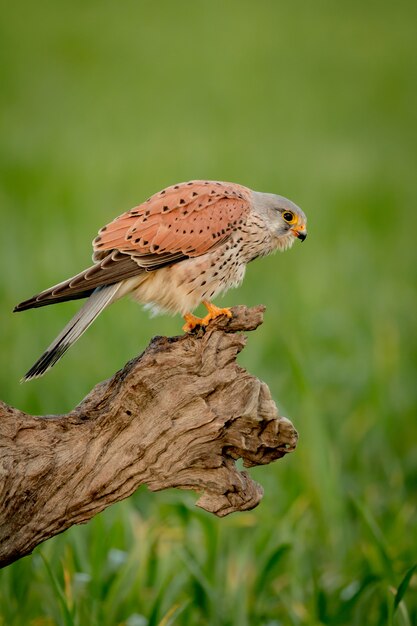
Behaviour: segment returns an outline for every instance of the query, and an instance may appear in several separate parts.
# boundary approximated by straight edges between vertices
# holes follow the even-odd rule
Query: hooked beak
[[[306,229],[304,225],[300,225],[299,227],[292,228],[291,231],[295,237],[297,237],[302,243],[307,237],[307,233]]]

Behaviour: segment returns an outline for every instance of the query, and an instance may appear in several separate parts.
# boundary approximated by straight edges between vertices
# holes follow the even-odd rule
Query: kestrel
[[[230,309],[217,307],[210,301],[218,295],[242,282],[247,264],[258,257],[291,247],[296,238],[304,241],[307,235],[305,213],[291,201],[278,195],[257,192],[235,183],[196,180],[171,186],[153,195],[143,203],[124,213],[102,228],[93,242],[93,265],[75,276],[48,289],[17,305],[14,312],[75,299],[87,298],[86,302],[25,376],[24,380],[40,377],[54,365],[106,307],[127,294],[156,310],[182,314],[186,322],[182,330],[189,332],[199,325],[205,326],[212,319],[220,315],[232,316]],[[202,302],[209,312],[203,319],[196,318],[192,312]]]

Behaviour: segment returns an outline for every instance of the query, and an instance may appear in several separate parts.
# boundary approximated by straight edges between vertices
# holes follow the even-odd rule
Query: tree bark
[[[233,319],[222,317],[210,323],[205,331],[171,338],[155,337],[142,355],[131,361],[110,379],[97,385],[77,407],[66,415],[48,416],[31,416],[0,402],[0,566],[4,566],[30,553],[38,544],[76,524],[84,523],[111,504],[127,497],[144,484],[154,491],[172,487],[195,490],[201,493],[197,505],[219,516],[256,507],[263,495],[262,488],[245,473],[237,470],[235,460],[242,457],[245,467],[266,464],[294,450],[298,435],[289,420],[279,416],[266,384],[253,377],[235,362],[247,339],[239,331],[254,330],[263,322],[264,306],[249,309],[242,306],[233,308]]]

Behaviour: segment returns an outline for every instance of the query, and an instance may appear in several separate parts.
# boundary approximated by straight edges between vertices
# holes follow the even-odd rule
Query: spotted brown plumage
[[[193,181],[172,186],[152,196],[145,202],[122,215],[99,231],[99,236],[92,242],[97,258],[101,258],[103,251],[115,249],[135,255],[145,255],[156,253],[161,256],[181,253],[190,257],[199,256],[224,241],[250,211],[250,190],[242,186],[227,183],[204,181]]]
[[[19,304],[14,311],[20,311],[78,298],[88,298],[87,302],[25,376],[26,380],[44,374],[81,335],[104,308],[126,294],[130,294],[140,302],[156,309],[184,315],[186,321],[185,330],[191,330],[198,324],[206,324],[219,314],[231,315],[229,309],[219,309],[209,301],[223,291],[239,284],[243,280],[246,264],[257,257],[291,246],[296,237],[304,240],[306,236],[306,217],[299,207],[281,196],[256,192],[238,184],[215,181],[192,181],[171,186],[153,195],[141,204],[124,213],[102,228],[93,242],[93,265],[75,276],[54,286]],[[195,318],[190,312],[203,302],[209,312],[204,319]]]

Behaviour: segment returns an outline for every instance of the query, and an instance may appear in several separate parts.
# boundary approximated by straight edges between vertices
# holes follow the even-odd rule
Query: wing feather
[[[144,268],[140,267],[130,255],[125,255],[121,253],[111,253],[103,261],[81,272],[75,276],[52,287],[22,302],[15,307],[13,311],[21,311],[64,301],[82,298],[90,296],[95,289],[102,286],[116,283],[144,272]]]
[[[251,207],[251,191],[247,188],[236,184],[212,181],[191,181],[169,187],[150,197],[147,201],[116,218],[113,222],[102,228],[93,243],[95,264],[73,277],[38,294],[16,306],[15,311],[23,310],[72,299],[87,297],[98,287],[110,285],[191,257],[202,255],[220,245],[245,219]]]
[[[250,190],[240,185],[211,181],[192,181],[170,187],[152,196],[144,203],[130,210],[103,228],[93,243],[96,259],[100,259],[104,252],[114,248],[133,255],[139,253],[144,255],[151,254],[181,253],[188,256],[198,256],[205,253],[229,237],[231,233],[245,218],[250,209]]]

